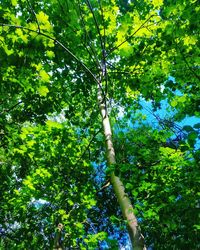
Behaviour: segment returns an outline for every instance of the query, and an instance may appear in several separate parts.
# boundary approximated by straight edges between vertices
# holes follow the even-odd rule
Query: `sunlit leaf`
[[[46,97],[49,91],[47,87],[45,86],[41,86],[37,89],[38,91],[38,93],[42,96]]]

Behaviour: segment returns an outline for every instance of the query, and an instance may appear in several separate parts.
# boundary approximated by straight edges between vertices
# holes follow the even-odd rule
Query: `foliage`
[[[188,115],[199,117],[199,24],[198,20],[199,12],[198,1],[143,0],[137,1],[105,0],[101,1],[57,0],[48,1],[0,0],[0,115],[0,131],[1,197],[0,201],[2,210],[0,218],[1,249],[48,249],[53,248],[55,233],[58,223],[62,223],[64,227],[61,240],[66,249],[92,249],[104,247],[114,249],[116,243],[113,238],[119,239],[119,244],[126,244],[126,233],[121,215],[111,187],[101,190],[110,170],[106,169],[104,144],[97,100],[97,86],[100,79],[115,135],[114,142],[116,149],[117,165],[112,167],[121,177],[132,200],[148,245],[152,245],[155,249],[168,249],[172,246],[176,249],[188,248],[195,249],[199,245],[198,233],[199,227],[197,210],[199,205],[197,184],[200,156],[196,146],[199,136],[199,125],[181,127],[183,136],[174,144],[173,139],[176,133],[174,123],[164,122],[158,126],[147,124],[136,112],[142,108],[141,100],[151,102],[155,110],[159,108],[164,99],[174,112],[173,122],[180,121]],[[119,113],[123,113],[124,119],[119,119]]]
[[[118,155],[118,168],[115,170],[120,172],[122,177],[126,183],[126,190],[131,194],[135,207],[135,212],[141,221],[141,225],[144,230],[147,242],[151,245],[153,238],[154,240],[152,246],[156,249],[166,249],[173,246],[177,249],[188,248],[197,248],[199,238],[198,231],[195,225],[199,217],[199,209],[198,174],[199,159],[194,156],[198,152],[193,151],[193,147],[189,148],[188,142],[183,139],[178,142],[179,146],[174,149],[174,133],[170,129],[159,127],[152,129],[149,123],[138,128],[134,126],[123,132],[123,129],[126,123],[121,124],[121,131],[116,134],[116,144]],[[187,143],[188,148],[184,147]]]

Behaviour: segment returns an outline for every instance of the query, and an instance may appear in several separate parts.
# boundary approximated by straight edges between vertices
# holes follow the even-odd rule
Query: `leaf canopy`
[[[199,2],[194,0],[180,0],[176,1],[160,0],[125,1],[105,0],[101,1],[57,0],[48,1],[0,0],[0,127],[1,201],[2,212],[0,216],[1,238],[0,245],[2,249],[53,249],[55,233],[58,223],[64,224],[62,240],[66,249],[94,249],[106,247],[112,249],[127,243],[125,226],[111,187],[101,190],[109,172],[105,162],[105,151],[97,100],[97,87],[100,80],[114,132],[114,144],[116,148],[117,165],[113,167],[116,173],[120,175],[132,200],[146,238],[147,245],[159,249],[168,249],[173,246],[177,249],[194,249],[199,246],[198,221],[199,196],[198,185],[198,169],[200,156],[197,145],[199,140],[199,123],[178,129],[175,122],[190,116],[199,117],[200,98],[199,83]],[[142,101],[151,104],[156,111],[165,101],[170,108],[170,114],[174,111],[173,122],[169,119],[161,119],[155,115],[157,125],[147,122],[144,114],[140,115]]]

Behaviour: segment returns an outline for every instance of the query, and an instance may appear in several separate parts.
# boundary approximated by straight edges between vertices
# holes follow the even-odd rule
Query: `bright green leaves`
[[[36,89],[40,96],[45,97],[46,97],[49,92],[49,90],[47,86],[43,84],[47,83],[46,84],[50,82],[51,77],[50,76],[44,69],[42,64],[41,63],[37,64],[32,63],[31,66],[34,68],[36,68],[38,76],[38,85],[40,85],[36,88],[38,89]],[[52,55],[54,54],[51,54],[51,51],[47,51]]]
[[[179,157],[179,156],[181,152],[177,151],[174,149],[167,147],[160,147],[159,149],[163,156],[166,156],[167,158],[170,157],[174,157],[174,155],[178,157]]]
[[[50,77],[49,74],[44,70],[42,68],[39,72],[39,77],[42,83],[42,84],[44,83],[48,83],[50,81]],[[37,90],[40,96],[46,97],[49,92],[49,90],[47,86],[43,85],[40,85],[42,86],[39,86]]]
[[[125,186],[126,189],[132,189],[133,187],[134,186],[130,183],[127,183]]]
[[[191,210],[196,220],[198,216],[194,207],[198,199],[197,194],[198,189],[195,188],[197,184],[196,178],[198,178],[198,163],[195,162],[194,156],[191,152],[194,150],[193,146],[187,146],[187,149],[182,151],[183,147],[189,144],[188,141],[196,138],[197,134],[195,133],[199,126],[194,127],[188,126],[183,127],[182,132],[184,135],[184,140],[180,140],[173,148],[173,138],[171,131],[166,129],[153,129],[143,126],[144,127],[137,126],[133,128],[128,128],[125,117],[122,126],[117,129],[121,131],[116,134],[117,140],[115,140],[117,160],[118,160],[118,171],[121,175],[125,184],[126,189],[128,193],[132,194],[134,202],[134,210],[138,218],[141,218],[143,230],[147,230],[150,224],[151,228],[148,232],[153,234],[159,231],[169,242],[169,247],[173,241],[174,246],[178,244],[176,240],[172,241],[170,236],[172,231],[184,239],[188,231],[182,232],[180,236],[180,231],[183,225],[187,225],[192,231],[191,236],[194,232],[193,226],[195,223],[191,216]],[[162,246],[162,242],[159,243],[159,236],[154,243],[158,246]],[[185,207],[185,213],[183,219],[182,212],[182,207]],[[173,218],[169,217],[173,212]],[[185,131],[189,134],[187,138]],[[186,222],[185,216],[188,218]],[[180,149],[178,144],[181,144]],[[200,156],[196,155],[197,159]],[[149,237],[146,238],[148,242]],[[151,236],[155,239],[153,235]]]
[[[36,169],[34,176],[38,176],[42,178],[50,178],[51,176],[51,174],[47,169],[43,168],[40,168]]]
[[[148,209],[148,210],[144,212],[143,216],[145,217],[143,218],[148,220],[149,219],[154,219],[155,221],[159,221],[159,216],[157,212],[153,209]]]
[[[13,152],[15,153],[16,152],[23,155],[27,152],[27,147],[24,145],[20,145],[20,147],[18,148],[14,148]]]
[[[188,46],[189,45],[195,45],[196,44],[198,40],[197,37],[193,36],[187,36],[183,39],[184,41],[184,45]]]
[[[40,197],[44,196],[40,194],[38,188],[42,185],[46,185],[46,182],[49,183],[49,179],[50,179],[52,175],[47,169],[40,167],[39,167],[24,179],[22,183],[23,184],[19,190],[16,189],[15,192],[16,195],[15,200],[20,206],[21,208],[22,206],[25,211],[27,205],[26,203],[31,201],[32,198],[36,198],[39,194]]]
[[[188,133],[187,137],[187,141],[191,148],[193,148],[195,145],[197,141],[198,137],[199,138],[198,134],[199,136],[199,124],[196,124],[192,127],[187,125],[183,127],[183,130],[187,132]]]
[[[121,44],[119,51],[120,49],[120,55],[123,56],[130,56],[132,54],[133,50],[132,46],[126,42],[126,44],[125,42],[122,46]]]
[[[48,130],[50,130],[54,128],[60,129],[64,126],[63,125],[55,121],[49,120],[48,121],[47,119],[46,124],[48,128]]]
[[[40,30],[44,31],[42,32],[52,33],[53,29],[51,24],[50,24],[48,15],[47,15],[42,11],[40,11],[37,15],[36,13],[37,22],[38,20]]]
[[[45,86],[40,86],[37,90],[40,96],[46,97],[49,91],[47,87]]]
[[[2,80],[5,81],[9,81],[11,85],[13,83],[16,84],[18,82],[16,78],[13,76],[15,76],[15,72],[16,68],[15,66],[9,66],[11,67],[7,67],[7,69],[5,71],[3,77],[2,75]]]
[[[84,240],[90,249],[96,249],[98,247],[99,243],[99,241],[102,241],[107,239],[107,233],[105,232],[101,232],[96,234],[90,235],[89,234],[85,240]],[[83,244],[82,248],[83,246],[83,250],[85,248]]]
[[[189,101],[189,96],[185,95],[181,95],[183,96],[175,96],[173,100],[171,101],[171,105],[174,109],[178,104],[179,108],[180,106],[183,107],[187,104],[187,101]]]
[[[63,47],[59,46],[54,37],[71,51],[92,70],[95,76],[101,77],[102,59],[106,59],[107,73],[107,97],[120,107],[122,115],[129,113],[129,123],[122,127],[123,132],[116,132],[115,148],[118,165],[107,170],[114,171],[122,175],[127,191],[133,196],[138,214],[147,235],[156,249],[163,248],[163,242],[171,241],[166,248],[170,247],[181,238],[184,243],[184,249],[188,238],[182,235],[194,234],[190,212],[195,216],[196,186],[194,182],[197,177],[196,167],[200,155],[194,151],[200,126],[183,128],[184,138],[174,146],[171,131],[166,131],[165,124],[157,130],[141,126],[149,122],[148,117],[137,112],[140,97],[158,103],[164,98],[168,100],[172,107],[182,114],[199,114],[199,89],[196,83],[199,69],[197,38],[199,8],[196,1],[164,1],[160,0],[144,1],[100,1],[91,1],[93,13],[85,1],[42,1],[36,1],[31,7],[23,1],[2,1],[1,11],[2,23],[21,26],[31,30],[14,27],[1,27],[0,47],[1,57],[0,112],[3,116],[0,126],[2,147],[0,159],[3,165],[1,175],[3,179],[1,186],[4,199],[3,204],[5,215],[10,221],[5,227],[11,239],[17,239],[25,244],[19,249],[24,249],[31,243],[30,247],[52,248],[49,235],[53,235],[57,221],[63,222],[66,235],[62,237],[69,243],[69,248],[76,247],[76,241],[86,244],[89,249],[98,248],[98,241],[107,239],[105,233],[89,234],[94,224],[97,232],[106,224],[106,218],[99,221],[103,215],[118,214],[117,207],[109,188],[104,190],[100,195],[96,193],[95,188],[100,186],[101,174],[104,175],[104,168],[94,173],[90,162],[104,163],[103,137],[96,138],[95,134],[100,127],[96,106],[96,87],[81,65],[73,60]],[[15,220],[21,228],[12,234],[12,230],[7,230],[8,224],[12,226]],[[36,237],[32,240],[26,230],[26,225],[36,233]],[[175,78],[174,83],[169,84],[169,75]],[[161,232],[161,244],[156,244],[159,240],[157,232]],[[17,247],[12,244],[6,247],[10,249]],[[185,221],[181,214],[183,206]],[[40,198],[45,202],[45,206],[40,203]],[[104,51],[107,58],[101,57]],[[177,89],[181,95],[175,95]],[[118,119],[113,119],[115,123],[119,123]],[[134,102],[134,109],[129,107]],[[127,131],[130,126],[135,129]],[[98,195],[100,202],[95,201]],[[96,216],[98,209],[101,214]],[[117,115],[113,112],[110,117]]]
[[[116,5],[115,1],[110,1],[109,0],[110,4],[103,6],[103,14],[107,25],[106,30],[105,32],[107,37],[112,36],[116,30],[117,22],[117,17],[119,9]],[[102,26],[101,32],[102,36],[104,35],[104,31]]]
[[[34,191],[35,189],[34,185],[33,180],[29,175],[23,182],[24,186],[25,186],[29,189]]]
[[[152,3],[156,9],[161,7],[163,4],[163,0],[152,0]]]
[[[30,140],[27,142],[27,146],[30,148],[37,142],[34,140]]]
[[[133,51],[133,47],[131,45],[128,41],[126,41],[128,29],[129,28],[128,24],[122,24],[117,33],[116,37],[117,41],[116,42],[116,46],[119,46],[119,52],[121,56],[127,56],[131,55]]]
[[[20,40],[24,43],[27,44],[29,40],[28,41],[28,36],[24,31],[24,30],[18,28],[18,30],[17,28],[15,32],[16,34],[19,42]]]
[[[16,6],[18,1],[16,0],[11,0],[12,5],[15,7]]]
[[[178,103],[177,100],[172,100],[171,105],[172,107],[176,107]]]
[[[21,134],[20,135],[21,139],[24,139],[29,135],[33,134],[34,128],[30,126],[31,127],[23,127],[21,130]]]
[[[161,163],[160,165],[168,170],[176,171],[174,173],[177,171],[177,174],[186,164],[184,155],[180,150],[172,149],[174,148],[164,147],[160,147],[159,150],[161,153]],[[169,177],[170,179],[170,174]]]
[[[46,51],[47,57],[50,57],[48,58],[53,59],[55,57],[55,53],[52,51]]]
[[[178,102],[185,103],[187,100],[187,96],[185,95],[178,97]]]
[[[44,70],[40,70],[39,73],[39,75],[42,81],[45,82],[49,82],[50,78],[49,74]]]
[[[27,122],[24,126],[12,141],[9,146],[13,143],[16,147],[16,150],[11,151],[10,159],[15,159],[15,178],[22,180],[14,187],[12,197],[6,205],[13,207],[12,214],[21,214],[20,218],[15,217],[15,221],[23,222],[23,218],[26,218],[26,222],[34,231],[40,223],[42,227],[47,221],[48,227],[48,234],[54,232],[55,224],[54,220],[58,220],[63,223],[66,233],[63,238],[70,241],[70,246],[76,246],[76,239],[81,239],[87,235],[88,245],[90,240],[90,234],[84,230],[87,223],[87,211],[96,205],[95,190],[91,182],[90,175],[91,168],[86,154],[84,158],[80,158],[79,150],[85,149],[89,142],[87,139],[83,138],[83,147],[80,140],[76,140],[80,135],[74,127],[68,125],[66,121],[64,125],[52,120],[47,120],[44,125],[31,126]],[[102,237],[98,236],[95,241],[91,239],[91,244],[95,244]],[[77,165],[72,165],[70,158],[74,157]],[[29,236],[24,231],[25,242]],[[32,239],[31,244],[36,244]],[[21,179],[25,171],[26,175]],[[70,143],[71,147],[67,147]],[[33,223],[34,216],[36,216]]]
[[[34,68],[36,68],[38,76],[38,81],[39,79],[38,84],[40,85],[37,89],[38,93],[42,96],[46,97],[47,93],[48,95],[49,90],[47,86],[43,85],[45,83],[49,83],[51,78],[49,74],[50,73],[47,73],[44,69],[43,65],[41,63],[37,64],[32,63],[31,66]]]
[[[59,144],[59,136],[61,136],[62,132],[63,125],[62,124],[55,121],[49,120],[47,120],[45,126],[31,127],[24,127],[21,132],[20,137],[23,141],[23,143],[19,148],[15,149],[16,152],[23,153],[27,152],[30,158],[32,159],[34,155],[36,157],[41,157],[43,153],[43,148],[39,149],[38,151],[39,143],[43,142],[43,147],[48,148],[49,152],[53,155],[55,155],[55,146]],[[56,132],[58,135],[57,140],[55,137],[54,142],[51,142],[48,138],[48,134],[52,132]]]
[[[41,11],[37,14],[36,15],[38,22],[43,24],[48,22],[48,16],[42,11]]]

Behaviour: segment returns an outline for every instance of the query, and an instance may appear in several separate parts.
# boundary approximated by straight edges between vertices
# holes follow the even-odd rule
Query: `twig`
[[[24,102],[20,101],[18,103],[14,105],[10,108],[6,110],[5,110],[2,112],[0,114],[3,114],[3,112],[9,112],[10,111],[20,104]]]
[[[53,41],[66,51],[67,53],[79,63],[80,63],[83,68],[90,74],[97,84],[99,84],[99,81],[87,66],[78,58],[63,44],[55,38],[51,37],[51,36],[44,33],[40,31],[40,32],[36,30],[33,30],[29,28],[19,25],[14,25],[10,24],[0,23],[0,26],[5,27],[12,27],[18,29],[23,29],[31,32],[36,33],[49,39]]]
[[[29,0],[27,0],[27,2],[31,10],[31,11],[33,14],[35,18],[38,28],[38,32],[40,33],[40,26],[35,12],[33,8],[32,7],[31,2],[30,4]]]
[[[127,37],[127,39],[126,39],[118,45],[111,49],[109,52],[106,56],[107,57],[115,50],[117,49],[126,42],[130,39],[142,28],[143,28],[143,27],[145,24],[146,23],[154,16],[156,15],[152,15],[142,24],[141,25],[134,33]]]

